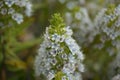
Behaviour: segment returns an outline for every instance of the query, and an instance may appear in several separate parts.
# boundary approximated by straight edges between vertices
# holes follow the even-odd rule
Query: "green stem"
[[[0,33],[1,44],[0,42],[1,46],[1,53],[3,57],[1,65],[2,66],[1,70],[2,68],[1,72],[1,76],[2,80],[6,80],[6,70],[5,66],[6,68],[5,63],[6,58],[5,53],[5,42],[4,35],[4,31]]]

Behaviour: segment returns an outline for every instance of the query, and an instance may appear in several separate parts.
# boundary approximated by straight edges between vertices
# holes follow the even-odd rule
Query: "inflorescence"
[[[80,50],[80,48],[77,44],[75,40],[71,37],[73,33],[69,26],[67,27],[62,26],[61,23],[57,23],[57,19],[54,19],[55,17],[54,18],[53,16],[54,21],[56,20],[57,25],[54,26],[54,28],[51,26],[46,29],[46,32],[44,36],[44,40],[43,43],[42,43],[38,53],[40,53],[36,56],[35,65],[35,70],[36,76],[40,76],[41,74],[45,76],[47,76],[47,80],[53,80],[55,78],[59,78],[61,80],[81,80],[81,76],[80,72],[84,72],[84,65],[82,63],[84,56]],[[60,16],[56,16],[58,17]]]
[[[9,16],[19,24],[21,24],[23,21],[24,16],[22,15],[31,16],[32,9],[31,8],[32,6],[29,0],[3,0],[1,1],[0,2],[0,15],[7,16]]]
[[[120,34],[119,29],[120,31],[120,5],[116,6],[118,7],[111,7],[109,10],[109,8],[104,10],[104,13],[101,18],[98,19],[100,19],[98,23],[98,27],[99,26],[101,31],[107,35],[111,40],[114,40],[120,36],[119,32]]]

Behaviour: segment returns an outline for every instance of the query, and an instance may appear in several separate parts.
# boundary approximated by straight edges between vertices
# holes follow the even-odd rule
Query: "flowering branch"
[[[44,75],[44,78],[45,76],[47,80],[54,80],[52,79],[59,80],[75,80],[79,79],[80,80],[82,79],[81,76],[80,72],[82,72],[84,71],[84,67],[82,63],[81,62],[83,61],[84,57],[81,51],[80,52],[80,48],[77,44],[75,40],[71,37],[73,33],[69,26],[67,27],[66,28],[62,18],[61,19],[60,14],[54,14],[51,19],[50,22],[51,25],[46,29],[46,32],[44,36],[44,40],[43,43],[39,46],[41,46],[39,50],[37,57],[36,55],[35,66],[35,72],[36,76],[39,76]]]

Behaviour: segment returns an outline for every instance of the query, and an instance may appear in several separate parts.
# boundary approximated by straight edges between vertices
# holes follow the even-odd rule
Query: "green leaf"
[[[25,49],[27,49],[34,46],[39,44],[43,41],[42,38],[41,39],[37,39],[30,41],[25,42],[23,43],[19,43],[15,45],[18,46],[13,48],[15,52],[17,52],[21,51]]]

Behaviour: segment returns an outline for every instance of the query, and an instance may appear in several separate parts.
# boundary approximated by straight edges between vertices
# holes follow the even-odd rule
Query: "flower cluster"
[[[109,10],[109,8],[105,10],[103,15],[102,18],[101,17],[98,23],[99,25],[97,26],[101,28],[99,29],[104,33],[112,40],[118,39],[116,38],[120,36],[119,32],[120,34],[119,29],[120,31],[120,6],[119,4],[116,8],[112,6],[112,8],[111,6]]]
[[[118,23],[119,21],[119,14],[118,9],[119,11],[120,6],[119,6],[115,8],[115,6],[110,6],[110,8],[106,9],[108,8],[102,8],[99,12],[95,19],[94,18],[94,23],[97,33],[96,32],[96,37],[98,41],[98,42],[94,44],[94,48],[96,49],[96,48],[100,50],[104,49],[104,53],[105,52],[109,53],[110,56],[114,55],[119,49],[120,48],[119,33],[119,29],[120,29],[118,25],[116,23],[120,24]],[[113,18],[115,19],[112,19]]]
[[[19,24],[21,24],[23,22],[23,18],[24,16],[22,15],[31,16],[32,9],[31,8],[32,6],[29,0],[1,0],[0,3],[0,15],[6,16],[7,14],[7,16],[12,18],[14,20]],[[23,11],[24,9],[24,13]]]
[[[116,8],[114,5],[110,5],[110,8],[106,9],[108,8],[103,8],[99,13],[95,19],[94,23],[96,27],[96,31],[98,31],[97,35],[99,35],[99,39],[100,39],[99,43],[94,46],[96,48],[100,49],[100,50],[104,48],[105,51],[111,55],[115,55],[113,54],[115,53],[119,50],[120,46],[119,43],[120,45],[120,39],[119,41],[120,33],[119,34],[120,26],[120,22],[119,24],[120,20],[120,6],[119,4]],[[109,47],[106,47],[106,45],[108,46],[109,44]]]
[[[83,61],[84,57],[84,56],[80,50],[80,48],[77,44],[75,40],[71,37],[73,33],[69,26],[67,27],[61,27],[59,23],[58,26],[54,27],[55,28],[51,27],[48,27],[46,30],[46,35],[45,33],[43,44],[42,42],[41,46],[39,50],[39,54],[36,56],[35,65],[35,70],[36,76],[40,76],[40,74],[42,74],[46,76],[47,76],[47,80],[53,80],[53,78],[59,78],[61,80],[81,80],[81,74],[79,73],[84,71],[84,66],[81,62]]]

